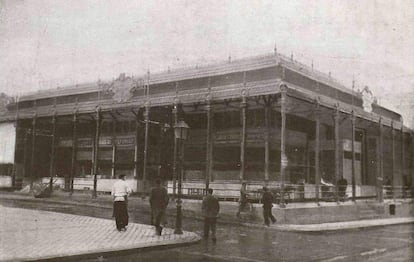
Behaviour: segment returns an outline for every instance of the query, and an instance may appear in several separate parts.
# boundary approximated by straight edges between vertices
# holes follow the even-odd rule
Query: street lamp
[[[183,120],[179,120],[174,126],[174,131],[175,139],[178,139],[179,143],[179,162],[178,185],[178,193],[176,203],[177,210],[176,215],[176,224],[174,234],[183,234],[182,227],[182,202],[181,198],[182,194],[182,186],[183,164],[183,142],[186,138],[187,140],[187,135],[189,127]]]

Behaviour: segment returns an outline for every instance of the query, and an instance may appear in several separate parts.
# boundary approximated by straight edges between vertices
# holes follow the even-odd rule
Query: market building
[[[20,181],[29,186],[39,179],[53,177],[67,190],[89,190],[93,192],[108,191],[116,175],[126,174],[134,192],[146,193],[155,178],[160,177],[168,181],[169,193],[175,193],[180,185],[186,197],[199,197],[209,186],[225,199],[238,198],[241,181],[247,181],[249,190],[257,190],[264,185],[279,189],[282,197],[297,201],[323,200],[326,193],[323,187],[336,186],[343,177],[347,182],[346,193],[354,199],[360,197],[376,197],[381,201],[384,197],[383,188],[389,186],[394,197],[405,195],[412,185],[414,158],[413,131],[405,126],[401,115],[379,105],[368,88],[358,91],[343,86],[332,78],[294,60],[276,53],[200,67],[186,68],[138,77],[121,75],[115,80],[70,86],[28,94],[9,104],[6,112],[0,119],[0,131],[11,135],[2,136],[2,142],[13,140],[13,168],[3,172],[3,176],[9,176],[13,184]],[[339,190],[333,190],[333,197],[338,198]],[[188,131],[186,139],[181,138]]]

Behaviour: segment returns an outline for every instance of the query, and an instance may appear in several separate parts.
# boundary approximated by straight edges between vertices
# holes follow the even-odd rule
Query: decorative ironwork
[[[372,112],[372,104],[375,103],[375,97],[374,97],[372,92],[371,91],[368,87],[369,86],[365,86],[363,90],[362,89],[361,94],[363,102],[363,109],[367,112]]]
[[[125,73],[121,73],[119,77],[110,83],[102,83],[99,79],[98,86],[102,89],[104,93],[112,95],[112,99],[118,102],[125,102],[131,99],[135,90],[143,88],[145,85],[144,79],[134,79],[131,77],[125,75]]]

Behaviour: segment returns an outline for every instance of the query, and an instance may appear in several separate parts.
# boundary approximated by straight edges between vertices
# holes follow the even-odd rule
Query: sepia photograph
[[[414,261],[414,3],[410,0],[170,0],[0,0],[0,261],[162,262],[250,262],[301,261],[342,262],[352,261],[405,262]]]

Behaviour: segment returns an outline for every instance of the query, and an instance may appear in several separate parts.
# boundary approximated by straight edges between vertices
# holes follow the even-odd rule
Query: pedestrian
[[[166,188],[161,185],[161,181],[162,180],[158,179],[155,182],[156,184],[154,188],[152,188],[149,200],[151,209],[152,219],[151,223],[155,226],[156,235],[157,235],[161,236],[163,227],[160,225],[163,224],[164,226],[166,219],[166,209],[168,205],[169,199],[169,197]]]
[[[127,207],[128,195],[132,192],[125,180],[125,174],[121,174],[118,181],[114,183],[113,188],[112,186],[111,194],[113,198],[114,203],[113,204],[113,215],[115,218],[116,223],[116,227],[118,231],[126,231],[126,227],[128,224],[128,218],[129,220]]]
[[[216,226],[217,218],[219,213],[220,207],[218,199],[212,195],[213,193],[213,189],[209,188],[207,191],[208,195],[203,198],[202,205],[202,214],[204,218],[204,239],[208,239],[209,235],[209,231],[211,230],[212,236],[212,240],[215,244],[216,240]]]
[[[345,201],[346,197],[346,193],[348,182],[344,177],[342,177],[337,181],[338,195],[338,196],[341,201]]]
[[[246,186],[247,186],[245,182],[243,182],[241,186],[240,193],[239,204],[239,208],[237,213],[237,217],[240,218],[240,214],[246,207],[248,203],[248,199],[247,196],[248,194]]]
[[[272,221],[272,223],[276,223],[276,218],[274,217],[272,213],[273,201],[273,196],[271,192],[270,193],[268,189],[265,185],[263,188],[263,193],[261,201],[263,205],[263,212],[264,222],[266,226],[269,226],[270,225],[269,221],[269,217]]]

